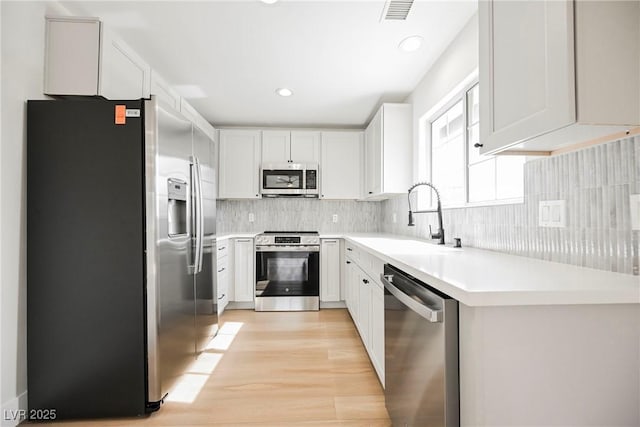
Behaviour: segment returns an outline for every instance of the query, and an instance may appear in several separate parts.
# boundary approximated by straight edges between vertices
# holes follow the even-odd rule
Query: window
[[[467,204],[500,202],[523,198],[523,172],[524,156],[495,156],[479,155],[479,149],[473,146],[479,142],[479,121],[478,84],[475,83],[449,102],[446,107],[427,124],[429,128],[426,134],[430,135],[431,149],[431,181],[440,192],[443,206],[462,206]]]

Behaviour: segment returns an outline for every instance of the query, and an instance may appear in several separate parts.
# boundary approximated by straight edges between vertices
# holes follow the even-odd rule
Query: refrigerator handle
[[[191,221],[193,225],[192,241],[191,248],[195,249],[195,254],[192,250],[193,258],[188,267],[189,274],[197,274],[199,270],[200,251],[201,247],[200,242],[200,223],[199,219],[200,209],[200,196],[198,165],[198,160],[194,157],[190,158],[192,197],[191,195],[192,207]]]
[[[204,214],[202,186],[202,179],[201,166],[198,158],[196,158],[196,164],[198,187],[198,215],[197,219],[198,227],[198,239],[197,244],[199,245],[199,249],[197,261],[197,268],[196,272],[201,272],[203,267],[204,239]]]

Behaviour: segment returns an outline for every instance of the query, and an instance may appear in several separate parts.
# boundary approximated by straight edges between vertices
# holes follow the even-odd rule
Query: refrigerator
[[[27,361],[29,413],[55,409],[57,419],[140,416],[158,409],[174,384],[217,332],[216,261],[216,174],[214,141],[179,113],[151,99],[118,101],[90,98],[27,101]]]

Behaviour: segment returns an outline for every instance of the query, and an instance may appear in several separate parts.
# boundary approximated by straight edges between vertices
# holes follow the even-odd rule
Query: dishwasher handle
[[[433,310],[425,305],[415,300],[393,285],[388,279],[388,275],[381,274],[380,279],[384,285],[385,288],[395,297],[406,306],[427,320],[432,323],[439,323],[443,322],[443,310]]]

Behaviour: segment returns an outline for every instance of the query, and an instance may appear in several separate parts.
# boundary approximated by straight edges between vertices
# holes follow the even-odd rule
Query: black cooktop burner
[[[263,234],[308,234],[317,235],[320,234],[316,231],[264,231]]]

